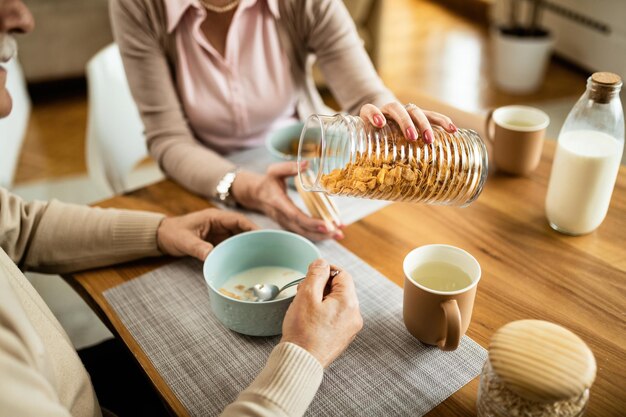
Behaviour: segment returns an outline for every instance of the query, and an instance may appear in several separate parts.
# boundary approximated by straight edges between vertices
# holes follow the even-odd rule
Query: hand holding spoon
[[[303,277],[293,281],[287,284],[281,288],[273,284],[255,284],[251,289],[258,302],[270,301],[274,299],[284,290],[298,284],[303,281],[307,277]],[[339,272],[338,270],[332,270],[330,274],[330,279],[334,278]]]

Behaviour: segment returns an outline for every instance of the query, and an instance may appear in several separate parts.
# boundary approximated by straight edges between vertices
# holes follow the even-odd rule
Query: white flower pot
[[[493,69],[494,78],[498,88],[505,92],[516,94],[525,94],[537,91],[542,83],[554,41],[551,35],[540,37],[526,37],[504,34],[495,27],[491,32],[492,43]]]

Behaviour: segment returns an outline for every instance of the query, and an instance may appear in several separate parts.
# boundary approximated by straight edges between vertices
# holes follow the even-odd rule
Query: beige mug
[[[405,256],[403,266],[405,277],[404,287],[403,316],[405,325],[410,334],[425,344],[434,345],[445,351],[455,350],[458,346],[470,323],[477,286],[481,276],[481,269],[477,260],[466,251],[449,245],[434,244],[418,247]],[[434,290],[416,282],[412,277],[412,273],[420,266],[430,262],[442,262],[458,267],[470,277],[472,283],[455,291],[446,291]]]
[[[491,146],[496,169],[514,175],[528,175],[538,166],[541,157],[545,133],[550,121],[549,116],[541,110],[527,106],[513,105],[498,108],[489,112],[486,121],[486,137]]]

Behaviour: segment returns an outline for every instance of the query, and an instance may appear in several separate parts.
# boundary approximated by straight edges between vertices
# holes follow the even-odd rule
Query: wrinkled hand
[[[418,106],[409,104],[405,106],[398,102],[391,102],[379,108],[372,104],[366,104],[361,107],[360,116],[363,120],[369,121],[373,126],[381,128],[386,124],[386,119],[385,115],[398,123],[407,140],[415,142],[418,138],[418,134],[416,127],[419,129],[420,135],[426,143],[432,143],[434,139],[431,123],[442,127],[450,133],[455,133],[457,128],[449,117],[433,111],[422,110]]]
[[[242,232],[258,229],[258,227],[243,215],[216,209],[207,209],[177,217],[164,218],[157,230],[157,242],[159,250],[165,254],[173,256],[193,256],[203,262],[214,246],[227,238]]]
[[[329,280],[330,270],[329,264],[323,259],[319,259],[310,264],[306,279],[300,284],[296,295],[286,314],[283,324],[283,332],[281,342],[291,342],[305,349],[310,353],[325,367],[329,365],[345,350],[362,328],[363,323],[353,280],[347,272],[342,271],[332,279],[327,293],[326,287]]]
[[[339,230],[329,230],[323,220],[310,217],[296,207],[287,194],[285,179],[297,174],[298,166],[296,162],[285,162],[270,165],[265,175],[261,175],[246,171],[240,171],[232,185],[233,195],[236,201],[246,208],[264,213],[277,222],[283,227],[313,240],[321,240],[331,238],[342,239],[344,234]]]

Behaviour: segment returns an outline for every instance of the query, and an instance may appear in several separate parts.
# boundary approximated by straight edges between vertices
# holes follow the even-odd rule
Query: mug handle
[[[488,113],[487,114],[485,121],[485,133],[487,142],[491,145],[492,149],[494,145],[495,128],[495,124],[491,122],[493,122],[493,114],[495,110],[496,109],[490,109]]]
[[[440,305],[444,312],[446,327],[446,335],[444,339],[439,340],[437,344],[440,349],[446,351],[451,351],[456,349],[459,345],[461,337],[461,315],[456,299],[450,299],[441,303]]]

